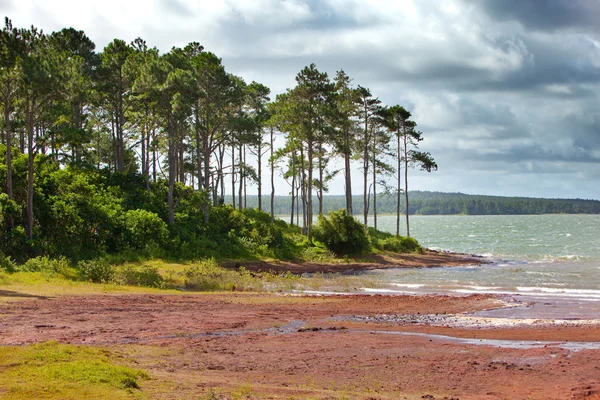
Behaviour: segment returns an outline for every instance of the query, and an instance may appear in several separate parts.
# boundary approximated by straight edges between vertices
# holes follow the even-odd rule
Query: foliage
[[[11,272],[15,272],[17,269],[17,265],[15,261],[9,256],[5,256],[0,250],[0,271]]]
[[[366,87],[353,88],[350,77],[340,70],[333,81],[312,63],[297,74],[296,85],[270,103],[270,89],[256,81],[248,83],[227,71],[222,60],[195,41],[163,54],[140,38],[130,43],[115,38],[97,53],[94,42],[83,32],[70,28],[47,34],[36,28],[15,28],[7,17],[0,33],[0,107],[4,112],[0,144],[0,227],[1,269],[15,271],[13,260],[23,265],[24,270],[69,276],[74,273],[67,264],[76,265],[81,279],[97,282],[125,281],[148,285],[163,284],[151,270],[116,270],[107,260],[139,260],[157,258],[191,260],[209,257],[241,259],[268,258],[280,259],[330,257],[326,252],[312,248],[313,192],[317,193],[321,212],[329,180],[337,173],[331,169],[334,157],[344,157],[348,192],[350,198],[350,160],[363,162],[366,191],[368,171],[373,171],[371,186],[374,194],[383,177],[394,172],[388,163],[390,135],[384,129],[381,102]],[[290,226],[261,211],[245,207],[248,182],[256,182],[262,194],[262,157],[270,152],[271,176],[280,157],[285,157],[296,205],[302,203],[306,230]],[[351,222],[343,222],[347,232],[328,231],[322,239],[339,252],[363,252],[369,244]],[[239,189],[236,207],[222,205],[230,176],[232,193]],[[274,132],[285,135],[285,145],[276,157],[273,145]],[[257,168],[247,162],[248,151],[258,157]],[[263,143],[263,137],[270,130],[271,144]],[[415,159],[429,154],[411,153]]]
[[[66,258],[62,257],[55,259],[50,258],[47,256],[42,256],[29,259],[18,269],[25,272],[43,272],[58,273],[70,269],[70,265]]]
[[[76,265],[82,279],[88,281],[95,283],[108,283],[112,281],[116,271],[114,266],[107,261],[102,259],[81,261]]]
[[[328,213],[328,217],[319,216],[318,222],[315,228],[315,239],[325,244],[327,248],[337,254],[360,254],[366,252],[370,247],[367,235],[365,233],[364,226],[352,216],[347,214],[345,208],[340,210]]]
[[[411,237],[393,235],[386,232],[379,231],[369,227],[368,233],[370,242],[373,248],[380,250],[382,250],[400,253],[415,252],[422,252],[423,250],[417,240]]]
[[[163,245],[167,242],[169,235],[167,224],[156,214],[146,210],[139,209],[129,210],[124,213],[124,229],[125,227],[124,241],[125,245],[134,250],[149,249]]]
[[[146,265],[140,267],[136,267],[128,265],[121,268],[114,276],[114,280],[120,284],[132,286],[139,286],[161,288],[165,287],[165,281],[158,269],[158,268]]]

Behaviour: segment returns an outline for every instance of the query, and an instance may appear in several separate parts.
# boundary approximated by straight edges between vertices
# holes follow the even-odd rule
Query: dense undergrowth
[[[14,197],[11,201],[6,194],[0,194],[0,272],[5,274],[28,273],[74,281],[84,281],[122,285],[203,290],[256,289],[256,275],[244,270],[226,270],[217,265],[224,260],[283,260],[335,262],[345,257],[384,251],[403,252],[422,249],[414,239],[393,236],[370,228],[366,231],[358,221],[341,210],[320,218],[314,229],[316,240],[309,242],[299,228],[276,218],[272,223],[270,214],[254,209],[239,210],[227,205],[209,207],[209,222],[205,224],[203,211],[208,201],[203,193],[180,184],[175,187],[175,222],[168,225],[167,184],[162,180],[147,184],[141,175],[134,173],[125,174],[93,169],[60,168],[46,156],[40,155],[35,158],[36,167],[33,240],[29,240],[23,227],[26,223],[26,156],[14,151]],[[147,262],[151,260],[175,261],[188,266],[171,273]],[[262,287],[275,276],[263,274],[260,279]],[[0,182],[4,179],[5,170],[0,170]]]

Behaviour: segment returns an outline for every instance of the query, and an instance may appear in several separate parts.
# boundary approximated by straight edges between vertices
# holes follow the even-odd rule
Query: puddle
[[[365,316],[359,315],[348,317],[339,317],[334,320],[342,320],[363,322],[390,323],[401,325],[413,324],[417,324],[458,328],[488,328],[511,327],[552,326],[583,326],[600,325],[600,320],[596,319],[565,318],[561,319],[541,318],[528,318],[494,317],[493,310],[489,312],[479,312],[471,314],[444,315],[434,314],[389,314]]]
[[[375,334],[397,335],[408,336],[415,336],[452,342],[462,344],[491,346],[500,348],[521,349],[557,348],[571,351],[590,350],[600,350],[600,342],[561,342],[539,341],[502,340],[492,339],[477,339],[461,338],[442,335],[411,332],[385,331],[360,331]],[[350,331],[354,333],[359,331]]]

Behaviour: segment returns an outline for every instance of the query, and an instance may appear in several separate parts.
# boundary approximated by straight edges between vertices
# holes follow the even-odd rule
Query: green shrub
[[[88,281],[95,283],[107,283],[112,281],[115,274],[115,266],[109,263],[105,260],[100,259],[96,260],[81,261],[77,264],[77,268],[79,272],[82,279]]]
[[[330,212],[327,218],[320,215],[318,221],[314,228],[314,238],[324,244],[330,250],[337,254],[359,254],[369,250],[370,246],[369,241],[362,224],[352,216],[347,214],[344,208],[334,212]]]
[[[5,271],[11,273],[16,271],[17,269],[17,265],[14,260],[12,260],[10,256],[5,256],[0,250],[0,271]]]
[[[369,239],[373,247],[379,250],[382,250],[400,253],[422,251],[422,248],[415,238],[404,236],[396,236],[389,233],[376,230],[373,228],[369,228],[368,233]]]
[[[121,284],[135,286],[140,286],[162,288],[164,285],[164,279],[160,274],[158,268],[146,265],[137,268],[132,266],[126,266],[116,273],[115,280]]]
[[[145,249],[157,245],[163,245],[167,240],[169,235],[166,223],[156,214],[142,209],[128,210],[124,215],[125,235],[125,242],[127,246],[133,249]]]
[[[211,258],[197,265],[185,269],[183,273],[185,277],[185,286],[187,289],[203,291],[204,290],[218,290],[223,289],[222,280],[225,271],[217,265],[216,261]]]
[[[304,248],[299,252],[299,256],[302,260],[309,261],[316,261],[314,262],[323,261],[330,261],[335,255],[329,250],[321,247],[313,246],[308,246]]]
[[[53,259],[47,256],[42,257],[38,257],[32,258],[26,261],[19,269],[25,272],[45,272],[58,273],[67,269],[71,267],[68,261],[65,257],[60,257],[56,259]]]

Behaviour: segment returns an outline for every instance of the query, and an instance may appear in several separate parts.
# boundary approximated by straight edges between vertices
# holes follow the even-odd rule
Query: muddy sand
[[[391,268],[424,268],[445,266],[449,267],[458,266],[484,264],[488,262],[485,258],[475,255],[428,250],[423,254],[413,253],[407,254],[389,253],[375,254],[363,257],[360,261],[333,263],[305,262],[265,261],[232,261],[224,263],[224,267],[233,268],[243,267],[248,270],[258,272],[291,272],[295,274],[310,273],[341,273],[356,270],[367,270]]]
[[[483,294],[461,297],[436,295],[410,296],[353,295],[349,296],[302,296],[267,294],[226,293],[222,294],[64,296],[52,298],[26,298],[0,304],[0,345],[23,345],[53,340],[65,343],[100,346],[121,355],[133,365],[148,371],[152,379],[142,382],[142,388],[149,398],[170,399],[204,398],[213,390],[210,398],[401,399],[600,399],[600,325],[586,321],[559,324],[550,320],[518,325],[496,325],[468,316],[472,312],[506,306],[501,299]],[[2,296],[20,296],[4,289]]]

